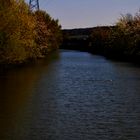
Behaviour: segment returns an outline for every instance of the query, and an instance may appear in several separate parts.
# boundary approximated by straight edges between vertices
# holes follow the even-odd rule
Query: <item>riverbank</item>
[[[34,66],[32,67],[37,66],[38,66],[39,63],[46,63],[47,65],[47,61],[48,63],[51,59],[51,61],[59,58],[59,49],[55,49],[57,50],[53,50],[49,52],[44,56],[39,58],[33,59],[31,59],[27,60],[22,63],[16,63],[12,64],[14,63],[9,64],[5,63],[2,64],[1,62],[0,67],[0,73],[5,73],[13,70],[24,69],[24,68]]]
[[[78,29],[64,30],[63,29],[63,33],[64,39],[62,44],[60,47],[61,49],[76,50],[88,52],[94,54],[102,55],[109,59],[111,59],[121,61],[126,61],[140,64],[140,47],[138,43],[138,41],[134,46],[130,40],[125,40],[125,42],[124,41],[123,38],[124,36],[126,39],[125,35],[121,36],[118,35],[118,38],[115,38],[115,40],[112,39],[114,34],[115,30],[118,30],[118,27],[114,26],[104,26],[102,27],[98,27]],[[123,45],[122,43],[123,41],[124,43]],[[119,41],[120,39],[120,43]]]
[[[75,29],[67,30],[63,30],[63,32],[64,40],[62,45],[61,48],[66,49],[70,49],[83,51],[87,51],[94,54],[98,54],[103,55],[108,58],[113,59],[124,61],[131,61],[136,63],[140,63],[140,27],[140,12],[137,12],[134,16],[130,14],[123,15],[117,22],[116,25],[112,26],[102,26],[90,28]]]

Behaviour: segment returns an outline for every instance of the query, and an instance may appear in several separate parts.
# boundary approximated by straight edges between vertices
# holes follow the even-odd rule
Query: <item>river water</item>
[[[108,60],[101,56],[92,55],[88,53],[84,52],[68,51],[62,50],[50,55],[47,59],[41,60],[26,66],[18,68],[15,68],[9,71],[1,72],[0,77],[0,140],[140,140],[140,67],[126,62],[116,62]]]

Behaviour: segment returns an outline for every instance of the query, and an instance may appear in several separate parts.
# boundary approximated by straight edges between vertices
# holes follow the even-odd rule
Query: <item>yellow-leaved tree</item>
[[[33,17],[29,12],[29,8],[26,3],[22,0],[8,0],[6,1],[10,1],[6,3],[5,1],[7,0],[2,0],[1,1],[0,5],[4,5],[1,7],[0,8],[0,18],[1,16],[0,23],[0,62],[3,63],[21,63],[27,59],[30,58],[35,57],[34,54],[35,56],[36,47],[34,39],[36,34],[35,31],[35,21]]]

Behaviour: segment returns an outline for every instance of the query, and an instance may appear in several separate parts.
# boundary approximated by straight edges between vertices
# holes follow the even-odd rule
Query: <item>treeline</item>
[[[95,28],[80,28],[78,29],[66,29],[62,30],[63,34],[63,42],[60,47],[60,48],[65,49],[78,50],[82,51],[86,51],[88,50],[89,42],[89,37],[92,32],[92,30]]]
[[[90,36],[91,42],[91,52],[95,52],[100,53],[108,57],[127,60],[132,60],[139,61],[140,59],[140,11],[133,16],[130,14],[122,15],[122,16],[118,21],[114,27],[99,28],[99,30],[94,30]]]
[[[25,62],[28,60],[43,57],[49,52],[58,48],[62,40],[61,27],[58,22],[58,20],[55,20],[51,18],[49,14],[44,11],[40,10],[35,12],[30,11],[29,7],[25,2],[24,0],[0,0],[0,64],[16,64]]]
[[[60,47],[67,49],[75,49],[87,51],[95,54],[99,54],[104,55],[111,58],[123,60],[133,60],[139,62],[140,60],[140,11],[133,16],[130,14],[122,15],[121,17],[114,26],[108,26],[89,28],[81,29],[67,30],[63,30],[64,41],[62,46]]]

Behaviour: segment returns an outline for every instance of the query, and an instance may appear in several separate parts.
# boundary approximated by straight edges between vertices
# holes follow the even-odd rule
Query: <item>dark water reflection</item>
[[[111,62],[100,56],[94,56],[84,52],[66,51],[61,51],[60,53],[53,54],[46,60],[39,61],[31,65],[9,71],[10,72],[1,73],[0,78],[0,140],[139,140],[140,138],[140,68],[128,63]]]

